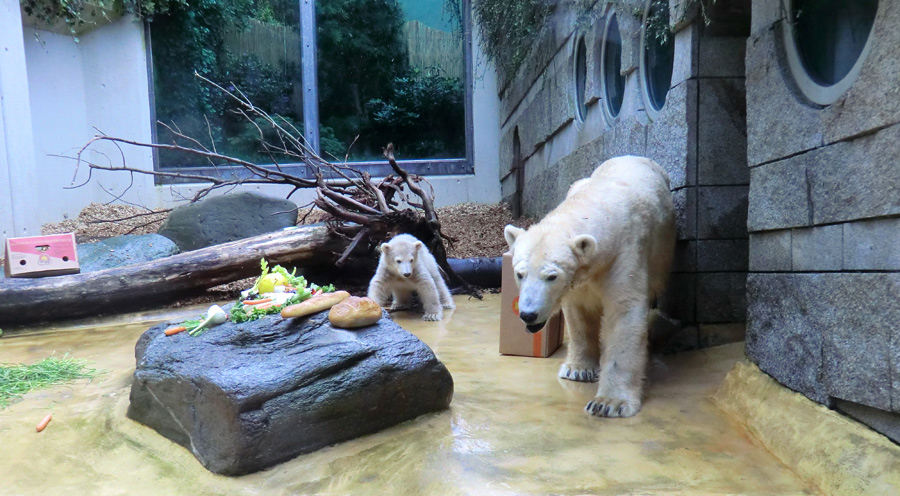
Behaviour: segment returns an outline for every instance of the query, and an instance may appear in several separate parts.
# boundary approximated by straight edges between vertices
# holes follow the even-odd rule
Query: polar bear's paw
[[[598,396],[589,401],[584,410],[594,416],[603,417],[630,417],[636,414],[641,408],[641,402],[639,401],[621,399],[603,396]]]
[[[580,382],[597,382],[599,377],[600,367],[582,367],[571,365],[568,363],[563,363],[560,368],[558,375],[560,378]]]
[[[390,312],[408,310],[412,308],[412,305],[407,303],[395,303],[390,306],[389,311]]]
[[[457,308],[456,307],[454,302],[451,301],[442,305],[443,309],[449,309],[447,310],[453,309]]]
[[[422,317],[423,322],[424,321],[438,321],[442,320],[442,313],[425,313]]]

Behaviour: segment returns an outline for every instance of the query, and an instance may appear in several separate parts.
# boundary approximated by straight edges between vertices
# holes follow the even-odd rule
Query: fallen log
[[[123,312],[174,301],[192,292],[260,274],[260,259],[264,258],[271,264],[318,267],[333,265],[350,241],[331,233],[323,225],[276,232],[187,252],[148,262],[93,272],[33,279],[19,278],[0,279],[0,324],[23,324]]]

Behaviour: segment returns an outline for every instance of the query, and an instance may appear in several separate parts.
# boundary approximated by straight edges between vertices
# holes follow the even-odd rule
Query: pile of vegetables
[[[333,285],[321,287],[315,284],[308,283],[304,277],[296,275],[296,267],[291,273],[278,264],[270,269],[265,259],[261,259],[261,274],[252,288],[242,293],[242,297],[231,309],[231,321],[237,323],[256,320],[265,315],[279,313],[283,307],[301,302],[321,292],[334,292]]]
[[[278,313],[286,306],[298,303],[324,292],[335,292],[334,285],[321,286],[308,283],[304,277],[296,275],[296,269],[290,272],[280,265],[269,268],[265,259],[261,259],[261,274],[251,288],[242,292],[241,297],[232,307],[229,316],[219,305],[212,305],[204,318],[193,320],[187,320],[177,326],[166,329],[165,334],[169,336],[186,331],[192,336],[199,336],[206,328],[223,323],[229,318],[234,323],[241,323],[256,320],[266,315]]]

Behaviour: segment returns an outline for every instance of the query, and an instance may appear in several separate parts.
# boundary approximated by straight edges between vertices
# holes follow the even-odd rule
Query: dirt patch
[[[441,224],[443,233],[457,240],[453,243],[448,243],[447,250],[448,258],[499,257],[509,249],[504,237],[503,230],[507,224],[513,224],[519,227],[527,228],[534,223],[533,219],[524,218],[514,219],[511,214],[506,204],[486,204],[464,203],[436,209]]]
[[[128,205],[115,205],[96,203],[92,203],[81,211],[76,219],[68,219],[55,223],[49,223],[42,226],[42,234],[53,234],[73,232],[78,243],[88,243],[112,237],[129,234],[145,234],[156,233],[170,210],[154,210]]]

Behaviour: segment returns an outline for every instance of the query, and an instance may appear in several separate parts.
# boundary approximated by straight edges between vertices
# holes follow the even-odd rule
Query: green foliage
[[[405,61],[401,32],[403,14],[396,0],[324,0],[316,4],[319,84],[319,106],[322,125],[332,128],[347,147],[368,124],[368,117],[365,107],[367,101],[388,96],[395,75],[403,72]],[[378,152],[385,143],[373,142],[364,137],[353,146],[364,153]]]
[[[525,59],[551,10],[551,3],[538,0],[473,0],[472,7],[487,57],[508,74],[512,74]]]
[[[423,74],[417,71],[411,71],[404,76],[394,79],[391,92],[387,99],[372,99],[366,105],[370,118],[371,135],[376,142],[386,143],[393,141],[396,148],[405,155],[420,158],[445,158],[465,156],[464,110],[464,89],[458,80],[435,73]]]
[[[0,409],[4,409],[30,391],[67,383],[77,379],[97,377],[101,372],[87,367],[87,361],[73,358],[65,354],[61,359],[53,356],[31,365],[0,363]]]

